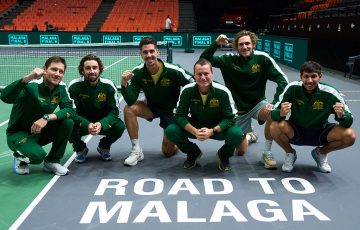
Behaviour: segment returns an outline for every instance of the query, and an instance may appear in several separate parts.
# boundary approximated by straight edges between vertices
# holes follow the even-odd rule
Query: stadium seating
[[[173,28],[173,31],[177,31],[178,22],[179,14],[179,5],[178,0],[158,0],[154,1],[144,0],[117,0],[113,8],[101,29],[102,32],[111,32],[115,31],[124,32],[160,32],[164,30],[166,18],[169,14],[172,19],[172,23],[175,24],[175,28]]]
[[[12,6],[16,4],[17,2],[17,0],[1,0],[0,3],[0,14],[4,13],[7,10]]]
[[[94,0],[90,1],[84,0],[79,0],[75,1],[71,0],[37,0],[28,8],[13,20],[13,26],[4,27],[5,30],[9,28],[19,30],[31,30],[34,25],[37,25],[40,31],[45,31],[45,23],[46,21],[53,25],[57,30],[70,31],[83,31],[85,27],[101,3],[101,0]]]

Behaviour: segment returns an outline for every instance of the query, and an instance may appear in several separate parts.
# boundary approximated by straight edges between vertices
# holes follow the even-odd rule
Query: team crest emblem
[[[260,65],[259,64],[255,64],[251,67],[252,73],[259,73],[260,71]]]
[[[164,78],[160,81],[160,85],[163,86],[170,86],[170,79],[166,78]]]
[[[303,105],[304,103],[305,102],[299,99],[296,99],[297,104],[299,105]]]
[[[106,101],[106,94],[101,92],[100,92],[97,97],[97,101],[99,102],[103,102]]]
[[[316,100],[313,105],[313,110],[322,110],[324,107],[324,103],[322,101]]]
[[[209,103],[209,107],[214,108],[215,107],[219,107],[219,100],[215,98],[212,98]]]
[[[58,104],[60,100],[59,97],[60,96],[53,96],[51,99],[51,104]]]

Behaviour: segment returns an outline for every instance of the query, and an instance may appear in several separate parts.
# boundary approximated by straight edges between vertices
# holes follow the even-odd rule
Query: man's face
[[[205,65],[196,64],[195,67],[194,72],[195,80],[201,92],[203,88],[204,89],[208,89],[210,86],[212,82],[213,76],[210,65],[207,64]]]
[[[316,88],[322,77],[322,74],[320,74],[313,72],[309,73],[304,71],[300,77],[300,78],[303,83],[303,85],[306,91],[309,93],[313,92]]]
[[[147,66],[152,66],[156,64],[157,63],[157,59],[159,54],[157,48],[156,50],[155,45],[151,44],[146,44],[148,45],[144,45],[141,47],[140,54],[146,65]]]
[[[43,78],[45,82],[45,84],[51,87],[57,86],[62,81],[65,71],[65,66],[63,63],[59,62],[52,62],[45,70],[44,68],[44,73]]]
[[[85,79],[91,83],[96,83],[98,80],[100,75],[100,71],[98,62],[95,60],[88,60],[84,62],[84,75]]]
[[[244,57],[246,59],[250,56],[254,48],[254,46],[251,40],[249,35],[246,35],[239,38],[238,41],[237,49],[240,55]]]

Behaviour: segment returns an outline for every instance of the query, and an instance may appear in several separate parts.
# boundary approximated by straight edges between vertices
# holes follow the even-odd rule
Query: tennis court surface
[[[187,170],[181,168],[186,156],[180,152],[172,158],[163,158],[161,151],[162,132],[156,119],[151,123],[139,119],[141,144],[146,158],[135,167],[125,167],[123,163],[130,149],[129,137],[126,132],[112,147],[111,152],[113,160],[109,162],[102,162],[96,150],[99,137],[92,137],[87,140],[90,151],[86,163],[76,165],[69,145],[64,163],[69,164],[70,174],[64,178],[44,173],[40,167],[30,167],[31,174],[27,176],[13,175],[10,156],[2,158],[7,164],[0,163],[1,202],[0,213],[0,228],[40,229],[222,229],[346,229],[358,229],[360,220],[358,192],[360,188],[360,178],[357,174],[358,141],[352,147],[335,152],[328,157],[333,170],[330,174],[324,174],[317,171],[310,153],[311,147],[296,147],[298,156],[293,173],[283,173],[280,168],[284,158],[284,154],[277,144],[273,143],[273,151],[278,163],[278,170],[265,170],[259,161],[264,142],[262,126],[254,125],[260,137],[258,142],[250,146],[248,151],[243,157],[231,157],[232,171],[224,173],[218,170],[215,154],[222,144],[216,141],[197,142],[204,153],[197,167]],[[359,81],[346,79],[338,72],[325,70],[324,81],[336,86],[343,94],[355,118],[353,129],[359,130],[357,119],[360,115],[360,100]],[[201,50],[196,50],[194,54],[186,54],[181,50],[174,50],[174,61],[191,71],[194,61],[199,57]],[[298,71],[281,65],[291,82],[299,78]],[[275,85],[270,82],[267,94],[271,100],[275,90]],[[215,68],[215,80],[221,81],[220,72]],[[2,125],[2,139],[5,144],[4,129]]]

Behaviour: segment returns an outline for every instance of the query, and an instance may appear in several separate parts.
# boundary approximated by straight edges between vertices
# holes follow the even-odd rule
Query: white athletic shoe
[[[51,172],[57,175],[62,176],[67,175],[69,172],[69,170],[65,167],[58,163],[45,162],[44,160],[44,170],[48,172]]]
[[[129,155],[124,162],[124,165],[129,166],[135,166],[138,162],[143,160],[144,159],[144,155],[141,148],[137,149],[132,149]]]
[[[288,173],[292,172],[293,168],[294,168],[294,164],[297,158],[297,155],[295,150],[294,149],[293,153],[286,153],[286,154],[283,165],[282,166],[282,171],[284,172],[288,172]]]
[[[319,153],[319,149],[318,147],[314,149],[313,149],[311,153],[314,160],[316,161],[318,170],[323,173],[329,173],[331,172],[331,168],[329,164],[328,165],[327,154],[321,154]]]

